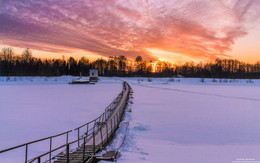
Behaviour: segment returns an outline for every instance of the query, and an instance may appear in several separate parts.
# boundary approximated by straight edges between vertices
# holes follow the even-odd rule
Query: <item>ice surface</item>
[[[165,162],[188,163],[231,163],[241,159],[252,159],[256,161],[260,161],[260,156],[258,151],[260,150],[260,87],[259,80],[254,80],[254,84],[245,80],[237,80],[225,83],[213,82],[207,78],[204,83],[200,83],[200,79],[177,79],[173,82],[168,82],[168,79],[152,79],[152,82],[148,82],[147,79],[128,79],[134,91],[134,103],[132,107],[132,121],[130,121],[130,129],[124,145],[120,150],[120,156],[118,162]]]
[[[105,109],[114,99],[122,89],[121,81],[106,81],[105,79],[94,85],[71,85],[67,83],[75,77],[11,77],[7,80],[8,77],[2,77],[0,80],[0,150],[45,137],[58,134],[75,128],[83,124],[96,118],[103,113]],[[3,158],[3,154],[0,155],[0,162],[20,162],[22,160],[14,161],[15,156],[23,159],[24,155],[24,147],[15,151],[6,153],[5,161]],[[34,154],[38,146],[30,145],[29,150],[29,154]],[[65,136],[60,140],[54,140],[54,142],[61,141],[64,145],[65,141]],[[45,141],[47,149],[48,150],[49,141]],[[7,161],[7,158],[11,159]]]
[[[175,79],[163,78],[156,79],[138,78],[104,78],[96,85],[67,85],[67,83],[77,77],[9,77],[1,77],[0,82],[0,139],[0,147],[6,147],[46,136],[75,127],[102,113],[105,108],[116,96],[121,89],[121,80],[127,80],[134,90],[134,103],[131,107],[133,111],[126,114],[123,121],[129,121],[129,128],[119,128],[116,138],[108,149],[112,150],[119,147],[126,133],[126,138],[122,146],[119,150],[120,154],[117,162],[152,162],[201,163],[232,163],[236,161],[250,159],[260,162],[260,84],[260,80],[249,80],[215,79],[207,79],[202,83],[200,79],[179,78]],[[33,114],[25,114],[31,112]],[[41,128],[37,128],[40,124]]]

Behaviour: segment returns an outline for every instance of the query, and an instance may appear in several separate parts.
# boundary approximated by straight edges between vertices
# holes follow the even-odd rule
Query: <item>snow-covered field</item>
[[[151,82],[147,82],[147,78],[139,81],[129,80],[134,90],[134,104],[132,107],[132,111],[129,130],[125,143],[121,149],[121,156],[118,162],[165,162],[188,163],[246,163],[260,162],[260,84],[260,80],[247,81],[249,80],[239,80],[223,82],[212,82],[212,79],[206,79],[204,83],[200,83],[200,79],[177,79],[173,82],[168,82],[168,79],[155,79]]]
[[[50,78],[46,77],[9,77],[11,78],[3,77],[0,80],[0,150],[35,140],[64,132],[75,128],[98,117],[120,92],[122,88],[121,81],[108,81],[104,80],[95,85],[71,85],[66,84],[75,77],[54,77]],[[17,150],[5,153],[6,154],[0,154],[0,162],[24,162],[24,157],[25,149],[24,147]],[[36,148],[32,144],[29,148],[29,156],[36,152],[32,151]],[[65,136],[63,141],[63,145],[65,142]],[[49,144],[48,140],[46,143]]]
[[[118,162],[157,162],[196,163],[252,163],[260,163],[260,157],[260,80],[218,80],[206,79],[203,83],[198,79],[189,79],[183,78],[174,80],[167,78],[154,79],[140,78],[104,78],[96,85],[66,85],[74,77],[55,77],[51,78],[43,77],[10,77],[12,78],[2,77],[0,83],[0,150],[4,148],[72,129],[96,117],[103,112],[106,106],[114,99],[121,89],[121,80],[127,80],[134,90],[134,102],[131,113],[127,113],[124,120],[130,123],[128,129],[123,128],[119,130],[118,137],[123,136],[127,130],[126,138],[121,148]]]

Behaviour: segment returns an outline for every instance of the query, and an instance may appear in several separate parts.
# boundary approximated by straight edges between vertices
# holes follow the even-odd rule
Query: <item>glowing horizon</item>
[[[0,0],[0,48],[7,47],[12,47],[16,53],[20,54],[24,48],[30,48],[33,52],[33,56],[43,58],[60,58],[64,55],[66,57],[72,56],[76,58],[84,56],[92,60],[99,58],[113,56],[125,55],[127,58],[134,59],[137,55],[141,55],[145,60],[156,60],[167,61],[178,64],[189,61],[198,62],[202,61],[207,62],[220,58],[229,58],[238,59],[245,62],[254,63],[260,59],[260,47],[258,46],[260,42],[260,1],[256,0],[198,0],[194,1],[190,0],[185,1],[179,0],[134,0],[130,1],[124,0],[98,0],[94,1],[88,0],[77,0],[57,1],[53,0],[39,1],[15,0],[11,1],[7,0]]]

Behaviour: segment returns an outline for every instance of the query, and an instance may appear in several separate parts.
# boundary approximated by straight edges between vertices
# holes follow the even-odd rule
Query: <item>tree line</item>
[[[181,65],[173,64],[163,61],[155,61],[157,62],[143,60],[142,56],[138,56],[133,60],[128,60],[124,55],[118,56],[112,56],[107,59],[98,59],[94,61],[91,61],[85,57],[82,57],[78,59],[71,57],[67,58],[63,57],[59,59],[45,59],[33,57],[30,49],[25,49],[21,55],[14,55],[14,51],[10,48],[3,48],[0,53],[0,76],[54,76],[69,75],[78,76],[81,74],[88,77],[89,69],[99,69],[99,76],[111,76],[134,77],[172,77],[181,75],[185,77],[212,78],[260,78],[260,61],[254,64],[250,64],[231,59],[217,59],[212,63],[205,63],[207,64],[200,63],[196,64],[193,62],[188,62]]]

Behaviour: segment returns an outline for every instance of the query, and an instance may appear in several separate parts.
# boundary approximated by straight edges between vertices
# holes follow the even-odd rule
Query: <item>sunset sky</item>
[[[63,55],[67,57],[72,56],[76,58],[83,56],[93,59],[100,58],[105,58],[109,56],[124,55],[128,58],[134,58],[139,55],[146,59],[161,60],[170,61],[174,63],[180,63],[188,61],[203,62],[211,61],[217,58],[231,58],[253,63],[260,59],[260,0],[44,0],[40,1],[36,0],[0,0],[0,48],[7,47],[12,47],[16,53],[21,53],[24,48],[31,48],[34,56],[38,57],[59,58]]]

